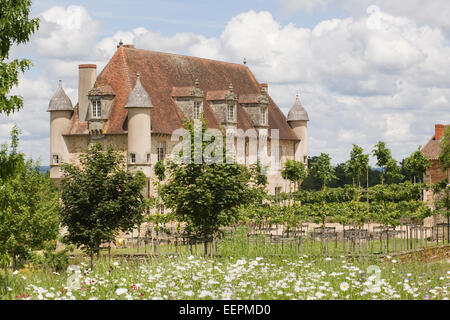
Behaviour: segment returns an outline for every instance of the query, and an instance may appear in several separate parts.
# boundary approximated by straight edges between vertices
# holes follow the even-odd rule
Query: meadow
[[[257,246],[248,247],[248,243],[239,242],[239,235],[220,244],[216,257],[185,254],[161,254],[157,256],[148,256],[144,259],[126,259],[114,253],[110,259],[104,254],[97,260],[93,270],[90,270],[87,257],[79,256],[71,259],[69,269],[59,272],[28,266],[22,269],[1,274],[0,299],[7,300],[96,300],[120,300],[195,299],[270,300],[274,299],[291,300],[341,299],[360,300],[408,300],[449,299],[450,263],[445,258],[442,262],[424,263],[414,259],[405,262],[394,256],[384,255],[382,259],[376,256],[356,257],[345,255],[325,256],[321,250],[306,250],[301,254],[295,251],[286,251],[284,255],[270,253]]]

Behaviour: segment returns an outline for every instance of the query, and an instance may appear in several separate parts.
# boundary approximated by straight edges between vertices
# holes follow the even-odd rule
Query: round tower
[[[141,170],[150,178],[151,142],[151,124],[150,109],[153,107],[150,96],[141,83],[139,74],[137,74],[136,84],[127,99],[127,103],[125,107],[128,111],[128,166],[130,170]]]
[[[289,111],[287,121],[294,131],[297,137],[300,141],[295,145],[295,160],[303,162],[305,164],[307,164],[308,147],[307,140],[307,123],[309,120],[308,113],[302,105],[299,98],[299,95],[297,95],[296,100],[293,106]]]
[[[70,99],[66,94],[62,87],[62,83],[60,79],[58,87],[56,92],[50,101],[47,112],[50,112],[50,164],[51,168],[50,173],[50,178],[57,179],[61,177],[60,166],[63,162],[69,162],[69,152],[63,136],[70,129],[72,115],[74,110]]]

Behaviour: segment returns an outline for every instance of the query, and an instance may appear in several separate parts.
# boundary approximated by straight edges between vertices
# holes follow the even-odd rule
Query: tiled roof
[[[153,106],[151,99],[148,93],[143,87],[140,79],[140,75],[138,73],[137,77],[136,84],[131,92],[128,96],[127,101],[125,108],[152,108]]]
[[[62,87],[62,83],[63,82],[59,81],[58,87],[56,92],[49,102],[48,112],[53,111],[73,111],[72,103],[70,99],[67,95]]]
[[[107,85],[97,85],[97,82],[94,86],[88,93],[89,96],[98,96],[115,95],[114,91],[111,86]]]
[[[436,140],[434,135],[421,150],[424,155],[430,160],[438,160],[439,155],[442,149],[441,148],[441,144],[440,140]],[[445,127],[446,127],[450,126],[450,125],[446,125]]]
[[[307,112],[303,106],[302,105],[298,96],[297,94],[296,100],[293,106],[290,110],[288,114],[288,121],[297,121],[302,120],[309,121],[309,118]]]
[[[246,65],[235,64],[199,58],[139,49],[123,46],[118,48],[116,52],[97,78],[98,86],[106,85],[110,86],[115,94],[115,97],[107,124],[106,134],[116,134],[125,133],[127,129],[127,111],[125,107],[128,96],[136,82],[136,74],[140,73],[143,87],[149,94],[154,107],[151,111],[152,133],[171,134],[174,130],[182,127],[184,115],[177,106],[173,97],[180,96],[195,88],[194,84],[198,78],[199,87],[204,93],[204,115],[209,127],[218,129],[219,125],[212,109],[207,101],[215,93],[207,94],[216,91],[227,91],[232,83],[234,93],[238,96],[248,97],[253,94],[256,99],[261,93],[260,85]],[[279,129],[280,139],[298,140],[294,132],[287,122],[286,118],[273,100],[269,98],[268,112],[269,116],[269,127],[273,129]],[[237,127],[246,130],[253,127],[244,109],[238,104],[237,113]],[[80,132],[82,128],[77,123],[74,115],[71,133]]]

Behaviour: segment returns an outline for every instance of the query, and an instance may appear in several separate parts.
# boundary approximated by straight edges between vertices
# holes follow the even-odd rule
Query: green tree
[[[10,158],[14,158],[14,169],[8,176],[0,179],[0,255],[5,263],[9,261],[8,257],[12,258],[14,269],[17,265],[17,258],[26,258],[31,251],[43,249],[46,242],[57,239],[59,223],[58,208],[59,204],[58,200],[59,194],[50,179],[45,175],[39,172],[39,164],[32,161],[25,161],[23,155],[16,152],[18,141],[18,131],[15,127],[12,132],[12,148],[10,154],[4,145],[0,153],[5,161],[10,162]]]
[[[281,172],[282,179],[289,180],[291,185],[292,183],[294,187],[294,191],[298,190],[300,185],[300,182],[307,177],[308,173],[307,169],[306,169],[304,164],[302,162],[294,161],[296,160],[287,159]]]
[[[450,169],[450,126],[447,126],[444,132],[444,134],[441,143],[441,151],[439,155],[439,160],[442,166],[443,170],[447,170]]]
[[[353,148],[350,154],[350,158],[346,164],[346,169],[347,173],[351,175],[353,179],[353,183],[355,186],[355,179],[358,183],[359,189],[361,185],[361,177],[368,169],[369,155],[363,154],[363,149],[355,144],[353,144]]]
[[[390,149],[387,148],[385,142],[379,141],[374,147],[372,151],[372,155],[376,157],[377,159],[376,165],[381,168],[382,168],[381,183],[382,185],[384,182],[384,176],[386,173],[386,167],[388,163],[392,158]]]
[[[449,235],[450,229],[450,182],[446,179],[433,185],[433,189],[435,201],[434,200],[435,208],[435,214],[441,214],[447,218],[447,230],[448,240],[450,243],[450,233]]]
[[[163,181],[165,178],[165,168],[164,163],[160,160],[155,164],[154,171],[154,172],[157,177],[159,181]]]
[[[17,152],[19,131],[17,127],[14,126],[11,133],[11,139],[10,148],[5,142],[0,148],[0,183],[3,183],[11,175],[15,172],[21,163],[23,163],[23,154]]]
[[[397,183],[403,180],[404,178],[403,174],[401,173],[401,169],[396,160],[392,158],[390,158],[386,164],[385,166],[386,178],[388,183]]]
[[[63,227],[67,227],[66,241],[84,249],[90,257],[91,269],[93,268],[93,254],[97,253],[101,244],[114,241],[120,231],[128,232],[141,223],[148,204],[142,192],[146,182],[146,176],[141,172],[131,173],[125,169],[125,157],[110,146],[104,152],[100,143],[91,146],[86,153],[80,155],[80,167],[68,164],[62,166],[63,177],[61,181],[61,202],[60,213]]]
[[[12,46],[27,43],[32,35],[39,27],[39,19],[30,19],[30,15],[31,1],[27,0],[0,0],[0,92],[0,114],[5,113],[8,115],[22,108],[23,104],[22,98],[16,95],[10,96],[8,94],[13,87],[18,85],[18,77],[19,71],[23,73],[32,66],[31,60],[26,59],[18,60],[20,59],[9,60],[9,54]]]
[[[331,159],[329,155],[325,153],[321,153],[319,157],[317,158],[317,162],[313,163],[311,170],[312,175],[313,175],[319,180],[322,187],[323,190],[331,181],[336,179],[336,177],[334,173],[335,172],[335,168],[331,165]]]
[[[408,157],[404,159],[404,163],[403,165],[405,170],[409,175],[413,176],[414,184],[419,176],[423,178],[423,174],[425,173],[427,168],[431,166],[430,162],[420,150],[420,145],[419,148]]]
[[[194,163],[194,139],[191,139],[191,156],[182,154],[188,161],[179,164],[169,160],[167,164],[167,182],[160,187],[160,193],[167,207],[173,211],[178,221],[186,223],[185,232],[195,235],[215,239],[221,227],[227,226],[239,219],[239,207],[251,203],[255,198],[255,188],[251,184],[252,177],[249,168],[236,163],[227,164],[225,152],[223,152],[223,161],[211,162],[202,161],[198,163]],[[185,118],[184,125],[191,137],[194,137],[194,123]],[[206,123],[201,119],[202,137],[206,130]],[[203,140],[201,148],[202,153],[209,145]]]

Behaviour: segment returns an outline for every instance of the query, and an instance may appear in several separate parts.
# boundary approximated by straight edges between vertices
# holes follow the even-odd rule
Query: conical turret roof
[[[47,111],[49,112],[54,111],[73,111],[73,107],[72,103],[70,99],[67,95],[62,87],[62,82],[60,79],[57,91],[51,99],[49,103],[49,107]]]
[[[299,98],[299,95],[297,95],[296,100],[293,106],[290,110],[288,114],[287,120],[290,121],[301,121],[299,120],[309,121],[308,113],[302,105]]]
[[[141,75],[137,74],[137,79],[135,87],[133,89],[128,96],[127,101],[127,105],[126,103],[125,108],[152,108],[153,106],[150,96],[148,93],[144,88],[140,80],[140,76]]]

